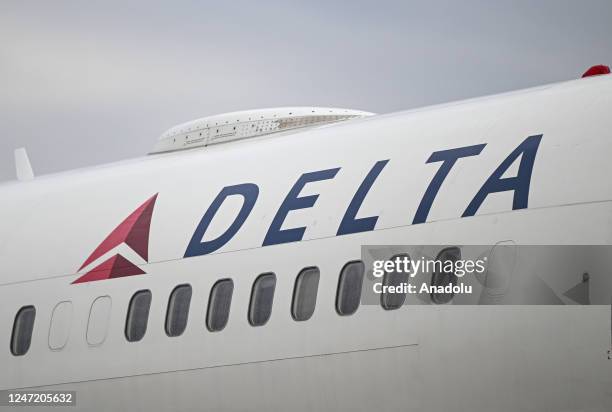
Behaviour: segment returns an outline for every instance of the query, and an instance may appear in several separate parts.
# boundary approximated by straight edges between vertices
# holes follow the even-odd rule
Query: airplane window
[[[445,286],[449,284],[456,285],[457,283],[457,277],[454,272],[448,273],[441,271],[435,271],[432,275],[431,284],[433,286]],[[444,249],[437,255],[436,260],[442,261],[443,263],[447,261],[458,261],[461,257],[460,248],[454,247]],[[433,302],[437,304],[442,304],[447,303],[455,296],[452,292],[448,294],[444,293],[431,293],[430,297]]]
[[[13,355],[18,356],[24,355],[29,349],[31,342],[32,335],[36,312],[34,306],[23,306],[18,312],[15,318],[12,332],[10,349]]]
[[[64,301],[57,304],[54,309],[52,314],[48,340],[49,348],[52,350],[61,350],[67,343],[70,333],[72,321],[73,306],[71,301]]]
[[[249,310],[249,321],[252,326],[260,326],[265,324],[269,319],[271,315],[273,301],[276,282],[276,277],[274,273],[267,273],[259,276],[255,281],[253,285]]]
[[[404,304],[406,297],[406,293],[393,293],[383,292],[381,295],[381,306],[387,310],[392,310],[400,308]],[[390,271],[385,273],[383,277],[383,286],[392,286],[396,287],[408,281],[409,274],[405,272]],[[400,254],[392,257],[391,261],[398,259],[410,258],[409,254]]]
[[[126,321],[125,332],[126,339],[130,342],[140,341],[145,335],[147,328],[150,307],[152,298],[152,293],[148,290],[142,290],[135,293],[130,300]]]
[[[292,316],[297,321],[304,321],[310,319],[310,318],[314,312],[317,298],[318,286],[320,275],[319,269],[315,267],[310,267],[302,270],[297,276],[294,289],[292,305]]]
[[[228,321],[234,285],[232,279],[223,279],[216,282],[213,287],[210,294],[207,313],[206,324],[209,331],[219,331],[225,328]]]
[[[365,269],[363,261],[353,261],[346,264],[342,269],[339,280],[336,301],[336,309],[339,315],[352,315],[358,308],[360,303],[364,272]]]
[[[192,289],[190,285],[178,285],[173,291],[170,296],[167,312],[165,329],[168,336],[173,337],[181,335],[184,331],[187,324],[190,302],[192,294]]]
[[[87,343],[94,346],[102,344],[106,338],[109,326],[112,306],[112,299],[108,296],[100,296],[95,299],[92,304],[90,310],[86,336]]]

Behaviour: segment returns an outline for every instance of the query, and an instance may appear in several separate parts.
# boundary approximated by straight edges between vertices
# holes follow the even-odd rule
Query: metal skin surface
[[[612,76],[596,76],[555,85],[404,112],[366,117],[323,127],[224,143],[197,149],[152,155],[130,161],[0,184],[0,338],[0,389],[76,390],[78,405],[64,410],[196,411],[201,410],[333,411],[612,411],[612,362],[606,357],[610,346],[610,305],[510,306],[407,305],[387,312],[378,305],[361,305],[352,316],[339,316],[334,307],[339,273],[346,263],[360,258],[360,245],[491,245],[508,240],[520,245],[612,245],[612,123]],[[488,193],[473,215],[464,214],[487,180],[522,142],[535,135],[542,135],[530,172],[527,205],[517,204],[513,190]],[[115,242],[81,270],[82,263],[126,217],[154,195],[146,259],[126,242]],[[245,184],[256,185],[258,192],[252,208],[229,239],[211,253],[187,253],[189,245],[219,238],[236,219],[245,201],[240,195],[225,198],[200,239],[193,233],[223,188]],[[293,287],[299,271],[316,266],[320,272],[316,309],[309,319],[298,323],[291,316]],[[250,326],[247,316],[252,284],[259,275],[272,272],[277,276],[271,318],[262,326]],[[458,158],[441,183],[422,222],[413,223],[421,202],[443,162],[427,162],[434,152],[485,144],[478,154]],[[206,310],[212,285],[224,278],[232,278],[234,285],[229,321],[221,331],[210,332],[206,326]],[[168,337],[164,330],[168,300],[174,287],[189,283],[193,290],[186,329],[180,336]],[[129,343],[125,337],[126,312],[132,295],[145,288],[152,293],[147,332],[141,340]],[[12,356],[9,346],[15,313],[26,304],[37,307],[31,346],[24,356]],[[118,253],[145,273],[74,284],[76,279]],[[110,298],[106,336],[92,344],[87,340],[92,302],[105,295]],[[59,302],[71,302],[69,333],[52,349],[49,340],[52,312]],[[367,187],[351,221],[377,216],[360,224],[364,230],[338,235],[340,225],[361,185]],[[612,294],[609,277],[592,278],[591,293],[602,299]],[[377,162],[389,160],[370,183],[362,183]],[[296,207],[296,199],[317,195],[310,206]],[[521,166],[517,158],[503,176],[516,176]],[[281,235],[295,240],[280,243],[277,231],[304,228]],[[319,177],[297,188],[296,184],[303,175]],[[272,226],[276,217],[281,229]]]

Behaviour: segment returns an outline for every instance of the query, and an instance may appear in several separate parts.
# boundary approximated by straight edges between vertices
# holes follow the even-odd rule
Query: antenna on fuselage
[[[16,172],[16,176],[19,181],[23,181],[32,180],[34,176],[33,170],[31,165],[29,159],[26,149],[22,147],[15,150],[14,152]]]

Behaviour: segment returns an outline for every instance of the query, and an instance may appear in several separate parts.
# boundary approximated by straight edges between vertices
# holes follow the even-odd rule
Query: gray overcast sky
[[[172,125],[202,116],[243,109],[293,105],[316,105],[354,108],[382,113],[510,90],[579,77],[592,64],[612,64],[612,1],[412,1],[280,2],[246,1],[98,2],[29,2],[4,0],[0,6],[0,180],[14,179],[13,149],[25,145],[37,175],[144,155],[152,148],[158,136]]]

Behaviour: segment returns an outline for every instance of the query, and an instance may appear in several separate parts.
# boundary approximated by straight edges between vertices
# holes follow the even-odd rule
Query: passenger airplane
[[[0,184],[0,304],[0,390],[76,392],[76,406],[65,406],[65,410],[110,411],[260,410],[265,411],[612,411],[612,371],[609,304],[612,292],[609,260],[594,269],[560,263],[554,298],[542,297],[541,305],[479,305],[491,286],[485,280],[469,305],[423,301],[390,309],[360,301],[369,269],[362,264],[361,245],[435,245],[464,253],[474,245],[512,245],[612,245],[612,78],[597,66],[581,79],[521,91],[384,115],[351,110],[295,107],[231,113],[187,122],[164,133],[150,155],[136,160],[34,178],[24,152],[18,152],[18,181]],[[582,281],[589,301],[572,301],[561,292]]]

